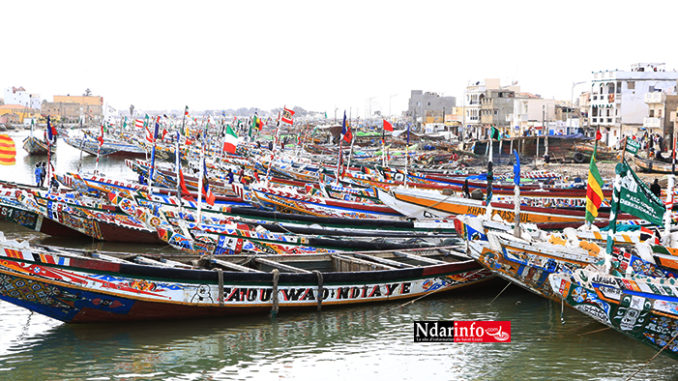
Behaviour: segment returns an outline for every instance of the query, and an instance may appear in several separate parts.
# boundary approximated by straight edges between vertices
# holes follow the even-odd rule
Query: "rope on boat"
[[[511,282],[508,282],[506,286],[502,289],[488,305],[491,305],[511,284]]]
[[[627,378],[626,377],[625,381],[629,381],[630,380],[637,374],[648,366],[651,361],[652,361],[663,351],[677,338],[678,338],[678,334],[677,332],[669,342],[668,342],[651,358],[641,367],[637,370],[631,375]]]
[[[433,291],[426,293],[414,299],[410,300],[395,307],[387,310],[379,315],[379,316],[390,312],[414,303],[428,296],[444,291],[448,291],[446,287],[442,287]],[[468,279],[474,275],[486,269],[482,268],[467,275],[464,279]]]
[[[217,271],[218,279],[218,294],[220,308],[224,306],[224,284],[223,271],[220,267],[215,270]]]
[[[318,270],[314,270],[313,272],[315,273],[318,279],[317,303],[317,312],[321,311],[322,302],[323,294],[323,278],[322,273]]]
[[[278,285],[280,273],[278,269],[273,269],[272,272],[273,277],[272,296],[271,301],[272,299],[272,304],[271,317],[274,318],[277,316],[279,309]]]

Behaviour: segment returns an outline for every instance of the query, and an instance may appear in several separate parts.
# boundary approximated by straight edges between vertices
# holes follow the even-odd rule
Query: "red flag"
[[[295,111],[288,109],[285,106],[282,113],[282,119],[281,117],[282,122],[289,124],[293,124],[293,116],[295,113]]]
[[[179,172],[180,182],[180,186],[183,194],[184,193],[189,193],[188,189],[187,189],[183,173],[183,172],[180,168]]]
[[[102,146],[104,142],[104,126],[102,123],[101,128],[101,134],[97,139],[99,142],[99,146]]]
[[[146,133],[146,140],[150,143],[154,143],[155,141],[153,134],[148,127],[148,126],[145,127]]]
[[[385,131],[394,131],[392,124],[384,119],[383,122],[383,127]]]
[[[596,132],[596,141],[600,140],[602,139],[602,135],[599,129]]]

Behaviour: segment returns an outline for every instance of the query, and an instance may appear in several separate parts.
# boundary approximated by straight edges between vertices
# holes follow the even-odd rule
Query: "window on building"
[[[612,110],[608,109],[606,111],[606,116],[610,117],[609,116],[611,115],[610,111]]]
[[[659,109],[657,111],[657,117],[660,118],[662,117],[662,111],[663,110]]]
[[[618,94],[621,93],[621,81],[617,81],[616,89],[616,93]]]
[[[655,87],[654,85],[650,85],[648,90],[649,92],[653,92],[655,91]]]
[[[630,90],[634,90],[635,88],[635,81],[627,81],[627,88]]]
[[[649,111],[649,117],[652,117],[650,118],[654,117],[654,110],[652,109],[650,110]]]

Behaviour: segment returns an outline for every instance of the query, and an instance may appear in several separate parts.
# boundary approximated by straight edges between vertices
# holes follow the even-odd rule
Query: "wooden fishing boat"
[[[392,208],[386,205],[376,204],[372,202],[352,202],[326,198],[302,194],[288,189],[279,189],[268,187],[255,187],[252,188],[254,196],[263,204],[272,204],[280,208],[305,213],[316,216],[335,217],[345,217],[365,219],[369,218],[376,219],[402,219],[402,215]]]
[[[637,170],[643,172],[668,174],[672,173],[672,163],[658,160],[654,160],[641,158],[636,156],[633,160]]]
[[[196,318],[274,312],[291,309],[317,309],[334,306],[397,300],[446,291],[476,284],[488,279],[492,276],[473,261],[459,261],[430,250],[411,252],[365,253],[299,256],[233,257],[234,261],[205,258],[194,262],[196,266],[188,265],[176,259],[129,255],[121,259],[99,254],[88,256],[83,252],[35,247],[0,238],[0,299],[62,321],[74,323]]]
[[[582,247],[566,246],[564,240],[561,245],[545,242],[532,242],[503,233],[497,232],[487,232],[488,241],[469,241],[469,254],[482,265],[499,276],[524,288],[538,295],[551,299],[556,300],[547,279],[549,275],[557,271],[571,271],[602,260],[602,254],[599,246],[582,241]]]
[[[658,350],[678,360],[678,341],[674,340],[678,334],[678,291],[675,278],[648,276],[631,276],[609,275],[595,269],[578,269],[572,272],[559,272],[549,276],[549,284],[553,294],[558,296],[568,305],[599,322]]]
[[[105,139],[103,145],[100,146],[98,141],[88,136],[76,138],[67,136],[63,138],[65,142],[75,148],[94,156],[127,157],[142,157],[146,155],[146,151],[142,148],[135,144],[111,140],[108,138]]]
[[[32,135],[28,135],[23,141],[23,146],[24,150],[28,152],[29,155],[47,155],[48,149],[48,144],[44,141]],[[56,145],[51,145],[50,151],[53,155],[56,151]]]
[[[412,218],[448,218],[454,215],[485,215],[487,206],[485,201],[464,198],[452,195],[444,195],[439,192],[406,188],[402,187],[393,189],[388,192],[378,189],[379,199],[386,205],[406,216]],[[525,206],[520,209],[520,222],[539,223],[556,223],[575,222],[583,224],[585,220],[585,209],[565,209],[561,208]],[[491,202],[492,215],[497,215],[507,221],[513,221],[515,217],[514,204],[495,202]],[[607,219],[608,215],[600,212],[598,219],[602,221]],[[631,219],[630,215],[620,214],[618,219]]]
[[[44,229],[40,228],[40,231],[57,236],[64,231],[68,232],[72,231],[79,232],[81,236],[90,237],[100,241],[138,243],[164,243],[159,238],[154,230],[147,229],[145,224],[141,223],[133,217],[116,210],[115,206],[105,202],[88,200],[82,194],[78,199],[59,194],[35,190],[29,193],[24,191],[14,195],[16,201],[20,202],[24,209],[40,216],[38,220],[43,224],[46,220],[61,227],[60,228]]]
[[[0,187],[0,220],[11,223],[15,223],[28,229],[53,236],[69,238],[86,238],[87,236],[74,229],[70,228],[44,217],[41,213],[29,209],[20,202],[16,192],[22,193],[20,189],[12,188]]]

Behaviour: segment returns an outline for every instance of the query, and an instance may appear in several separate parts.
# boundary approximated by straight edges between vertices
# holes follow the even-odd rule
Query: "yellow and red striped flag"
[[[11,137],[5,134],[0,134],[0,165],[15,165],[16,161],[16,150],[14,142]]]

